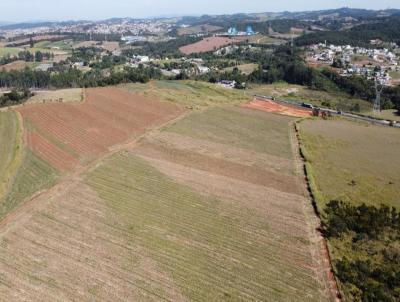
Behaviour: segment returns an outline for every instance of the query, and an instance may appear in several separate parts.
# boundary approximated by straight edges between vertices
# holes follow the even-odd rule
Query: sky
[[[344,7],[378,9],[395,8],[400,8],[400,0],[346,0],[234,0],[132,0],[0,0],[0,21],[17,22],[26,21],[49,20],[98,20],[116,17],[126,17],[139,18],[161,16],[175,16],[190,15],[213,14],[229,14],[241,12],[245,13],[256,12],[298,11],[327,9]]]

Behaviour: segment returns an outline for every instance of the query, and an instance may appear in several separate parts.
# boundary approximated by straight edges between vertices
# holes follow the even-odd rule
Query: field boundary
[[[325,290],[326,294],[331,301],[342,302],[342,297],[337,280],[334,274],[328,244],[326,239],[321,232],[321,215],[317,206],[307,169],[307,161],[303,152],[299,132],[298,125],[303,119],[290,123],[289,129],[290,133],[290,138],[295,164],[295,170],[300,187],[303,188],[303,194],[307,201],[311,201],[312,208],[306,203],[303,204],[303,208],[309,229],[310,238],[317,247],[318,251],[314,250],[310,248],[313,258],[317,259],[318,267],[315,271],[317,276],[327,284]]]
[[[5,199],[14,181],[16,174],[21,166],[23,162],[24,154],[26,146],[24,126],[22,116],[17,112],[12,112],[15,116],[17,127],[15,144],[13,150],[13,157],[11,161],[5,169],[5,173],[2,177],[5,179],[0,179],[4,184],[0,184],[0,201]]]
[[[79,165],[70,173],[64,176],[53,186],[47,189],[41,190],[36,192],[32,195],[22,201],[14,210],[10,212],[0,220],[0,236],[8,232],[20,221],[25,221],[34,214],[35,210],[39,210],[41,209],[50,203],[58,196],[66,193],[69,189],[82,180],[82,175],[91,171],[99,166],[104,160],[117,153],[123,150],[128,150],[133,147],[146,137],[160,131],[165,127],[187,116],[191,112],[187,111],[183,111],[180,115],[159,125],[137,137],[120,144],[114,146],[105,154],[85,165]]]

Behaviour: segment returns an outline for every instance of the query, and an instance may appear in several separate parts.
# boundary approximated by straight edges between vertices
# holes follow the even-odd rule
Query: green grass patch
[[[21,162],[21,155],[23,146],[21,129],[17,114],[11,111],[5,112],[0,112],[0,201],[8,189],[9,185]]]
[[[317,282],[310,274],[308,269],[291,264],[280,256],[280,247],[270,243],[268,232],[269,228],[266,219],[253,210],[232,207],[215,198],[202,196],[188,188],[173,181],[138,158],[128,153],[119,153],[88,174],[86,181],[106,203],[118,219],[118,224],[114,225],[116,230],[127,237],[131,244],[158,263],[159,267],[169,275],[189,301],[248,301],[269,299],[275,301],[320,301]]]
[[[28,149],[24,157],[22,164],[19,168],[12,183],[11,189],[5,197],[1,200],[0,207],[0,218],[2,218],[19,205],[25,199],[42,189],[47,188],[54,184],[57,177],[57,172],[49,165],[35,155]]]
[[[294,118],[262,112],[254,110],[239,108],[222,108],[216,107],[208,109],[204,112],[195,112],[186,118],[170,126],[167,130],[173,132],[194,138],[208,140],[215,142],[256,151],[286,158],[292,158],[292,154],[289,137],[288,125]]]
[[[252,99],[248,95],[244,95],[243,91],[228,89],[226,89],[210,83],[193,81],[153,81],[146,84],[125,84],[119,86],[122,88],[132,92],[138,92],[150,97],[157,98],[163,100],[168,101],[182,105],[189,109],[203,109],[210,106],[219,106],[229,104],[239,104],[247,102]]]
[[[41,49],[45,49],[50,50],[48,49],[57,50],[71,51],[72,49],[72,43],[71,41],[67,41],[63,40],[61,41],[43,41],[36,43],[35,43],[34,47],[37,48]]]
[[[21,50],[19,48],[5,47],[0,47],[0,57],[6,56],[8,55],[13,56],[18,55],[18,54]]]

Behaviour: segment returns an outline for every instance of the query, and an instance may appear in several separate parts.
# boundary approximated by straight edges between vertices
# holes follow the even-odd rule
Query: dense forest
[[[182,53],[179,52],[179,48],[186,45],[200,41],[203,38],[193,37],[184,36],[182,37],[178,37],[177,39],[173,39],[168,41],[155,43],[156,42],[138,42],[133,45],[139,48],[132,49],[128,49],[123,51],[123,55],[130,57],[133,55],[143,55],[150,56],[153,58],[163,58],[167,57],[172,58],[178,58],[182,57]]]
[[[342,285],[342,290],[349,301],[382,302],[392,302],[400,300],[400,248],[398,244],[400,239],[400,212],[395,209],[383,205],[379,208],[365,205],[355,206],[339,201],[332,201],[326,206],[325,213],[324,232],[333,247],[333,251],[345,256],[333,261],[335,273]]]
[[[362,46],[366,47],[370,46],[370,40],[375,39],[380,39],[383,41],[388,41],[400,44],[400,16],[396,16],[389,18],[368,20],[368,23],[356,26],[348,30],[342,31],[325,31],[304,35],[296,39],[296,45],[301,46],[325,42],[337,45],[345,45]]]

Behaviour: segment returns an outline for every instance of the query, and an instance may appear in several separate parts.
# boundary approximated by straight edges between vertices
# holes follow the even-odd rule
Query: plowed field
[[[333,301],[328,277],[331,269],[321,250],[322,237],[316,235],[317,220],[304,186],[304,178],[297,155],[298,149],[291,124],[296,120],[292,117],[221,104],[184,114],[180,106],[114,88],[86,89],[84,102],[31,104],[15,109],[22,115],[26,141],[28,146],[24,161],[13,180],[12,187],[0,212],[0,238],[0,301],[267,301]],[[196,94],[188,90],[186,97],[193,98]]]
[[[50,163],[60,170],[70,170],[81,159],[91,159],[106,152],[113,146],[139,136],[153,126],[161,124],[183,112],[178,106],[145,98],[125,91],[113,88],[102,88],[100,89],[88,89],[85,93],[85,101],[81,103],[64,103],[40,104],[21,107],[17,109],[35,132],[31,133],[28,137],[28,144],[36,154]]]

